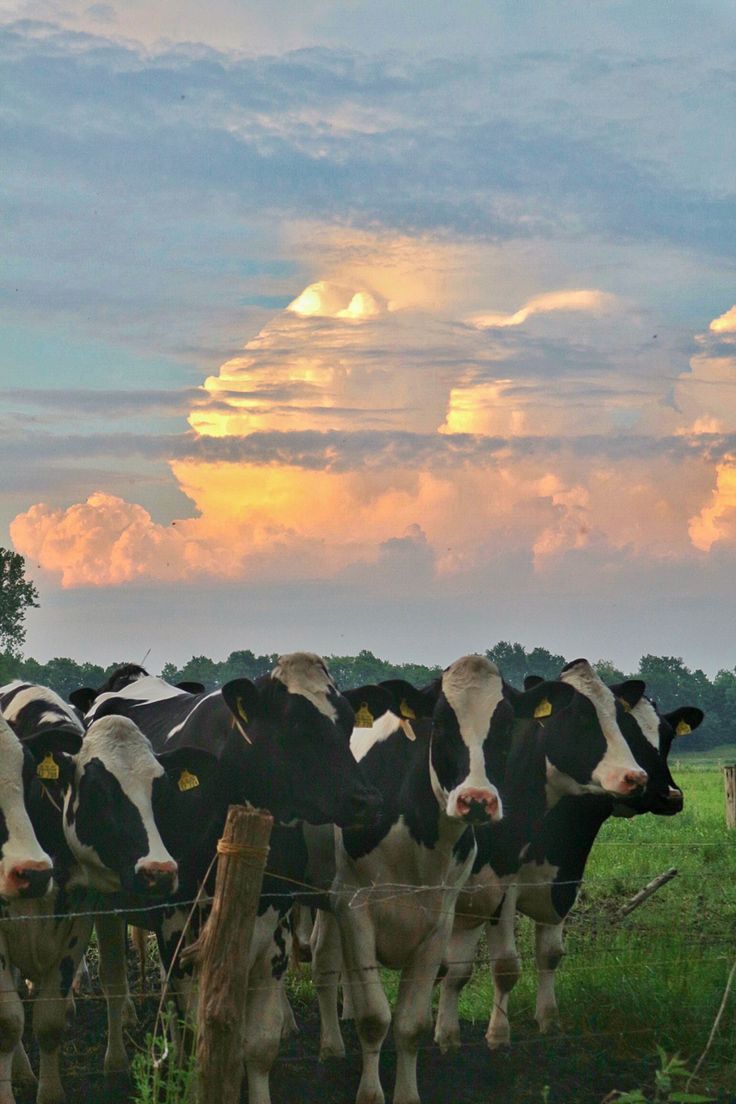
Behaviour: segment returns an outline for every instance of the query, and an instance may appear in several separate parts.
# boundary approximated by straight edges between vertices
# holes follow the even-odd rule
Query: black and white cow
[[[192,898],[210,866],[230,803],[245,803],[271,811],[277,823],[272,834],[269,862],[251,948],[245,1051],[251,1104],[265,1104],[269,1099],[268,1077],[280,1043],[284,1013],[282,978],[288,963],[291,941],[288,917],[297,883],[304,880],[308,855],[298,823],[350,825],[370,818],[381,803],[377,791],[366,784],[348,746],[354,715],[349,702],[339,694],[321,658],[308,652],[282,656],[270,675],[256,682],[240,678],[209,694],[186,695],[158,679],[140,678],[116,694],[98,696],[88,716],[124,715],[134,720],[149,736],[162,762],[172,755],[197,751],[210,758],[184,778],[179,799],[159,819],[164,839],[179,863],[182,899]],[[173,958],[189,908],[173,909],[155,928],[163,960],[182,989],[187,985]],[[124,965],[120,952],[116,959],[120,986],[124,985]]]
[[[570,783],[580,783],[559,751],[565,743],[575,756],[583,743],[571,712],[557,714],[557,748],[551,740],[553,726],[546,724],[530,753],[546,764],[546,785],[543,791],[528,789],[520,793],[517,805],[526,811],[510,851],[500,846],[498,838],[483,830],[478,833],[478,853],[471,878],[458,903],[439,1004],[435,1036],[443,1050],[459,1044],[458,1000],[460,991],[472,974],[480,936],[485,928],[495,992],[486,1039],[491,1048],[509,1044],[508,997],[519,976],[520,964],[515,942],[514,920],[517,909],[535,920],[535,942],[538,977],[536,1020],[544,1033],[558,1021],[553,975],[563,953],[562,939],[564,920],[575,901],[591,847],[604,821],[617,811],[622,816],[648,812],[669,816],[682,808],[682,797],[667,768],[668,733],[660,740],[651,704],[643,697],[644,683],[635,679],[608,689],[584,660],[567,665],[561,674],[593,707],[603,730],[605,717],[609,733],[616,729],[646,773],[646,784],[629,793],[603,792]],[[673,716],[683,735],[687,717],[693,729],[703,718],[699,710],[684,709]],[[514,753],[529,756],[530,748],[519,743]],[[527,679],[526,688],[541,680]]]
[[[138,904],[149,905],[176,888],[176,864],[164,846],[154,820],[152,802],[162,800],[174,784],[154,757],[149,742],[130,720],[110,716],[92,724],[86,734],[73,709],[47,688],[15,683],[0,690],[0,707],[14,724],[32,766],[26,788],[26,802],[31,822],[54,863],[55,885],[51,894],[20,906],[7,906],[8,920],[1,925],[0,938],[5,944],[7,969],[14,967],[35,983],[38,999],[34,1002],[33,1023],[40,1050],[39,1102],[47,1104],[65,1099],[59,1076],[59,1051],[66,1024],[66,997],[90,937],[92,926],[91,906],[84,901],[87,887],[106,893],[128,890]],[[33,1078],[24,1050],[18,1045],[13,1067],[18,1078]],[[22,1018],[22,1005],[8,998],[1,1009]],[[116,1068],[116,1055],[107,1053],[106,1068]],[[106,918],[98,918],[98,934],[105,932]],[[78,862],[72,848],[81,852],[83,862]],[[103,969],[101,973],[104,988],[107,982]]]
[[[355,692],[356,724],[370,723],[370,733],[357,726],[351,743],[367,778],[381,791],[385,804],[376,824],[366,829],[344,829],[336,845],[337,874],[332,893],[333,914],[319,913],[314,943],[314,974],[324,1015],[322,1055],[343,1051],[335,1012],[338,971],[342,970],[363,1052],[363,1070],[357,1097],[359,1104],[380,1104],[384,1099],[379,1076],[379,1054],[392,1017],[379,975],[379,964],[402,971],[394,1018],[397,1065],[394,1104],[417,1104],[416,1056],[422,1037],[431,1033],[431,993],[451,929],[455,900],[471,870],[475,854],[473,825],[501,821],[504,803],[499,788],[505,772],[514,717],[531,716],[544,700],[552,713],[572,698],[572,688],[552,683],[509,699],[496,666],[481,656],[466,656],[452,664],[432,687],[418,694],[407,684],[394,681],[389,688],[398,699],[395,708],[372,723],[366,688]],[[414,741],[400,720],[431,713],[431,725],[412,724]]]

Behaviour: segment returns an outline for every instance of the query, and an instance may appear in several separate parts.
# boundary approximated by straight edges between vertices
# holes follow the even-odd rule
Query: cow
[[[476,849],[473,826],[503,820],[503,799],[500,790],[515,716],[532,716],[543,701],[552,713],[569,702],[574,690],[562,684],[546,684],[509,699],[497,667],[483,656],[465,656],[451,664],[435,684],[420,693],[396,680],[387,688],[398,697],[393,719],[387,714],[374,726],[366,689],[355,691],[356,727],[352,743],[367,779],[381,791],[385,804],[375,825],[341,830],[336,841],[337,874],[331,891],[333,914],[319,912],[313,951],[316,983],[333,1006],[340,959],[362,1049],[363,1067],[357,1098],[358,1104],[381,1104],[384,1098],[379,1076],[379,1055],[391,1018],[379,974],[379,964],[402,971],[394,1018],[397,1063],[395,1104],[416,1104],[419,1100],[416,1077],[417,1053],[422,1037],[431,1032],[431,993],[451,929],[455,900],[472,868]],[[413,715],[432,718],[430,724],[412,723],[413,741],[400,721]],[[341,1041],[323,1036],[322,1054],[340,1051]],[[371,727],[372,735],[360,731],[363,725]],[[338,1031],[335,1017],[330,1028]]]
[[[33,1023],[40,1050],[38,1100],[46,1103],[64,1100],[58,1069],[59,1050],[66,1023],[66,1004],[73,979],[91,935],[93,907],[85,903],[88,888],[98,893],[125,894],[127,899],[147,907],[176,891],[177,865],[164,846],[155,823],[153,804],[165,803],[182,769],[182,762],[172,764],[174,780],[155,759],[150,743],[130,720],[111,716],[92,723],[86,733],[74,710],[49,689],[28,684],[13,684],[0,690],[0,705],[15,727],[24,752],[33,765],[27,786],[27,808],[37,835],[53,859],[55,883],[52,894],[9,909],[10,919],[2,927],[7,963],[33,982],[39,997],[34,1003]],[[28,1081],[33,1077],[25,1053],[19,1044],[14,1059],[15,1076]],[[96,919],[101,947],[110,918],[101,916]],[[9,1000],[1,1008],[22,1013],[22,1006]],[[106,1069],[116,1068],[116,1056],[107,1052]],[[103,964],[100,969],[103,988],[110,990]],[[82,854],[83,862],[76,861],[75,848]]]
[[[462,988],[472,974],[478,943],[485,927],[495,993],[486,1039],[491,1050],[509,1043],[508,997],[519,976],[520,965],[514,939],[514,920],[517,909],[535,920],[535,950],[539,976],[535,1016],[541,1032],[548,1032],[558,1020],[553,977],[563,953],[562,939],[564,920],[575,901],[590,850],[603,823],[611,815],[633,815],[646,812],[670,816],[682,809],[682,797],[667,768],[666,757],[672,738],[670,720],[657,717],[640,680],[630,680],[608,689],[584,661],[573,661],[560,674],[595,705],[597,716],[606,712],[647,774],[646,784],[629,793],[582,792],[559,774],[556,783],[550,772],[549,731],[543,733],[547,765],[546,792],[525,793],[526,828],[516,842],[516,855],[501,852],[497,842],[484,829],[478,832],[478,853],[471,878],[458,903],[439,1004],[435,1036],[442,1050],[459,1045],[458,997]],[[702,722],[702,712],[687,707],[670,717],[681,736]],[[567,740],[575,735],[567,717],[560,713],[557,719]],[[531,677],[525,681],[526,689],[540,681]]]
[[[152,677],[141,677],[118,692],[97,696],[87,717],[123,715],[135,721],[150,738],[162,762],[173,754],[198,751],[208,758],[183,781],[178,799],[161,814],[161,833],[180,865],[180,900],[190,900],[209,871],[230,803],[244,803],[269,810],[275,818],[270,855],[251,947],[245,1054],[251,1104],[263,1104],[270,1099],[268,1081],[284,1025],[283,981],[291,946],[289,914],[297,886],[304,881],[308,855],[299,823],[351,825],[370,818],[381,803],[378,792],[366,784],[349,747],[354,710],[337,690],[322,659],[310,652],[281,656],[270,675],[256,681],[237,679],[210,693],[190,695]],[[155,920],[155,929],[163,964],[186,999],[187,977],[176,955],[189,909],[173,900],[170,910]],[[121,988],[125,985],[124,962],[119,939],[117,953],[106,956]]]

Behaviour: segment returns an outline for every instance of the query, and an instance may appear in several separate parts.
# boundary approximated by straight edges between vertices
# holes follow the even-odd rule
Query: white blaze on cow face
[[[153,805],[154,782],[164,776],[164,769],[155,758],[149,741],[131,720],[117,715],[98,719],[90,726],[75,760],[75,783],[73,791],[68,792],[65,803],[64,828],[68,843],[75,857],[85,870],[91,885],[104,892],[134,888],[136,893],[157,892],[163,885],[167,893],[175,892],[177,884],[177,864],[164,845],[154,818]],[[100,785],[83,786],[86,771],[91,781],[97,772]],[[111,808],[107,803],[111,793],[115,803]],[[82,808],[83,802],[89,802],[89,809]]]
[[[98,695],[86,714],[87,720],[92,720],[102,705],[109,700],[121,698],[128,700],[140,700],[148,702],[161,701],[188,696],[187,693],[156,676],[142,676],[129,683],[120,690],[106,692]]]
[[[603,756],[590,775],[594,786],[607,793],[618,795],[630,795],[646,784],[648,775],[635,760],[629,747],[619,728],[616,716],[616,700],[614,694],[604,683],[586,660],[580,660],[560,673],[560,680],[572,686],[588,699],[594,707],[606,747]]]
[[[280,681],[290,693],[301,695],[313,704],[319,712],[334,722],[337,718],[337,711],[330,698],[336,695],[336,688],[321,657],[317,654],[305,652],[299,652],[288,655],[281,656],[272,672],[272,677]]]
[[[42,893],[51,887],[52,860],[42,849],[37,839],[29,818],[24,801],[23,770],[24,755],[22,746],[4,718],[0,717],[0,828],[0,896],[10,899],[27,894],[35,881],[37,888],[32,894],[37,896],[39,888]],[[43,887],[37,884],[43,880]]]
[[[496,821],[502,818],[502,802],[497,789],[487,777],[484,746],[489,735],[491,720],[497,707],[503,699],[503,683],[497,667],[484,657],[470,655],[455,661],[444,673],[442,679],[442,692],[455,717],[462,747],[457,748],[466,752],[461,759],[468,764],[467,774],[448,788],[439,775],[430,756],[430,776],[436,798],[449,817],[465,820],[473,809],[482,810],[481,816]],[[436,732],[433,724],[432,741],[447,738],[448,733]]]

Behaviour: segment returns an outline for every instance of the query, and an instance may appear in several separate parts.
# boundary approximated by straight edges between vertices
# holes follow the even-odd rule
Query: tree
[[[23,556],[6,548],[0,548],[0,650],[14,657],[19,655],[25,639],[24,621],[27,608],[39,608],[38,593],[34,584],[25,578],[25,566]]]

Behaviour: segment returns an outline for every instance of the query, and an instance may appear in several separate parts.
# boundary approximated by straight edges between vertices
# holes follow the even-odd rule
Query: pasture
[[[508,1052],[490,1054],[483,1039],[491,998],[487,974],[482,964],[461,998],[464,1046],[459,1052],[442,1056],[431,1043],[420,1053],[420,1086],[425,1104],[452,1104],[597,1103],[612,1089],[651,1088],[658,1062],[656,1046],[682,1054],[692,1068],[706,1046],[736,954],[736,838],[725,830],[722,775],[716,766],[680,758],[673,771],[686,796],[685,810],[677,817],[607,821],[594,847],[579,902],[567,925],[566,956],[557,974],[557,989],[562,1021],[558,1034],[540,1037],[533,1020],[535,974],[528,920],[519,919],[519,942],[525,971],[511,998],[513,1045]],[[302,1033],[283,1048],[272,1077],[273,1104],[318,1101],[322,1104],[351,1104],[359,1077],[358,1045],[350,1025],[346,1030],[347,1060],[319,1063],[316,1007],[308,965],[291,971],[288,987]],[[147,1104],[152,1099],[145,1090],[131,1093],[105,1085],[101,1072],[104,1034],[104,1005],[97,987],[78,1002],[77,1018],[65,1048],[65,1076],[69,1099],[112,1104],[129,1100]],[[736,1101],[736,992],[732,992],[717,1032],[692,1091],[706,1092],[724,1104]],[[619,908],[651,878],[672,865],[679,875],[628,917],[619,919]],[[150,1031],[157,1001],[150,996],[137,999],[142,1022],[130,1036],[139,1049],[139,1070],[145,1070],[146,1036]],[[394,1061],[390,1042],[382,1061],[388,1074]],[[131,985],[138,991],[137,971],[131,961]],[[33,1095],[18,1092],[18,1100],[30,1104]],[[388,989],[395,989],[393,974],[386,974]]]

